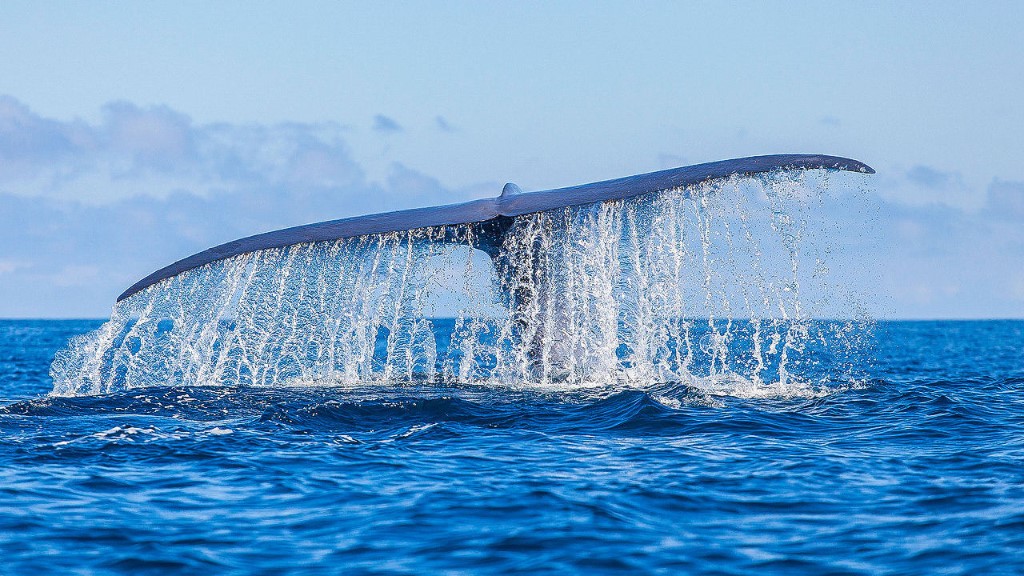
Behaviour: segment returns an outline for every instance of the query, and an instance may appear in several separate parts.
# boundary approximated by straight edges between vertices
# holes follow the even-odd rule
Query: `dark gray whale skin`
[[[203,265],[249,252],[300,244],[445,225],[478,224],[479,248],[495,256],[510,219],[516,216],[561,208],[629,198],[649,193],[694,185],[705,181],[733,176],[746,176],[785,170],[812,169],[839,170],[872,174],[874,170],[862,162],[846,158],[826,155],[786,154],[757,156],[693,165],[571,187],[523,193],[513,184],[507,184],[500,196],[457,204],[397,211],[314,223],[255,235],[216,246],[173,263],[145,277],[126,290],[117,298],[119,302],[156,283]]]

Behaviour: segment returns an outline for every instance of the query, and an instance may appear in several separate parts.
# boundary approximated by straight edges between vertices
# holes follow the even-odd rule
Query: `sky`
[[[560,187],[695,163],[768,153],[825,153],[857,158],[878,170],[869,180],[850,180],[855,213],[834,214],[836,254],[858,271],[847,282],[864,293],[871,313],[880,318],[1024,318],[1024,65],[1019,40],[1024,4],[1013,2],[848,3],[524,2],[6,2],[0,8],[0,236],[0,317],[105,317],[121,290],[170,261],[238,237],[301,223],[494,196],[508,180],[527,190]]]

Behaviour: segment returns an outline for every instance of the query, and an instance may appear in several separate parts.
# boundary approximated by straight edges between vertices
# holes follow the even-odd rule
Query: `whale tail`
[[[145,277],[124,291],[118,298],[119,302],[159,282],[213,262],[252,252],[293,245],[426,228],[472,224],[475,246],[496,259],[501,252],[505,236],[516,216],[596,203],[625,199],[672,189],[683,189],[707,181],[738,176],[751,176],[781,171],[818,169],[850,171],[869,174],[875,171],[862,162],[837,156],[788,154],[749,157],[695,165],[558,189],[524,192],[514,183],[507,183],[499,196],[465,203],[376,214],[310,224],[251,236],[217,246],[175,262]],[[451,232],[444,240],[464,243],[458,232]]]

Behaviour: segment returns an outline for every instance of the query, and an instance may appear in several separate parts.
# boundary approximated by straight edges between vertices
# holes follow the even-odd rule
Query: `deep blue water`
[[[635,573],[744,574],[1024,574],[1024,322],[879,322],[864,383],[804,395],[748,397],[665,384],[642,390],[567,392],[423,385],[403,388],[153,388],[106,396],[50,398],[49,363],[68,337],[98,326],[94,321],[1,321],[0,326],[0,574],[76,573],[81,574]]]

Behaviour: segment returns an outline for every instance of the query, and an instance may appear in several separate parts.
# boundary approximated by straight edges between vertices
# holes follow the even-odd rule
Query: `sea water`
[[[437,242],[451,231],[428,230],[262,252],[200,268],[118,304],[107,321],[2,321],[0,333],[0,573],[163,574],[627,573],[1016,574],[1024,569],[1024,325],[1021,321],[953,322],[872,322],[831,274],[833,238],[815,226],[814,208],[826,183],[791,177],[719,183],[644,199],[522,218],[510,233],[521,259],[492,261],[475,250],[471,233],[454,245]]]
[[[600,390],[552,390],[432,383],[401,386],[154,386],[99,395],[55,396],[47,373],[50,360],[69,337],[99,327],[102,321],[3,321],[0,335],[0,573],[153,574],[547,574],[580,573],[731,574],[1021,574],[1024,564],[1024,322],[878,322],[873,333],[873,359],[865,380],[791,395],[748,385],[666,383]],[[451,320],[432,324],[440,341],[455,324]]]

